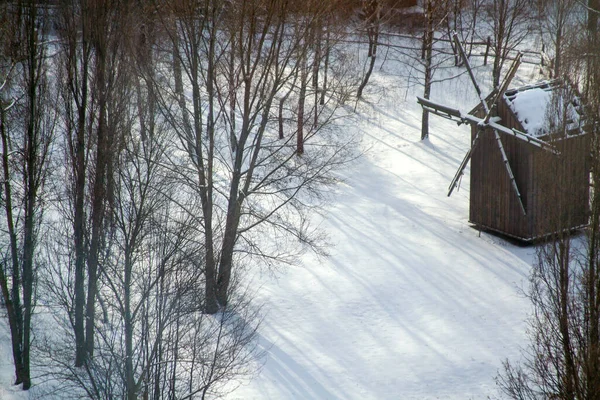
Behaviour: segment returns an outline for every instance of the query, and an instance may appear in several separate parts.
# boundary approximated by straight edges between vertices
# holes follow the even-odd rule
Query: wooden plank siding
[[[511,184],[492,130],[488,128],[481,134],[477,147],[473,151],[471,162],[470,222],[478,226],[526,241],[546,236],[554,232],[576,228],[587,224],[589,201],[589,135],[580,135],[552,142],[561,153],[561,157],[529,145],[509,135],[499,134],[524,204],[527,214],[523,215],[517,196]],[[499,100],[496,112],[504,126],[525,131],[512,111],[503,99]],[[471,135],[473,140],[478,128],[473,125]],[[477,116],[483,118],[482,110],[474,110]]]
[[[553,142],[562,155],[556,156],[541,152],[535,152],[532,159],[534,188],[533,193],[536,213],[532,216],[533,232],[535,237],[550,233],[587,225],[589,216],[589,211],[590,135],[579,135]]]

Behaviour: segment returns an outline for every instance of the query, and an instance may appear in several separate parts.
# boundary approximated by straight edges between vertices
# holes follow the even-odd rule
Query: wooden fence
[[[471,48],[470,57],[484,57],[483,65],[487,65],[488,61],[495,56],[494,55],[492,44],[492,38],[488,36],[485,41],[477,40],[469,41],[468,44]],[[521,50],[523,57],[521,62],[526,64],[546,66],[550,63],[549,57],[542,51]],[[394,32],[379,32],[379,37],[386,37],[391,38],[395,37],[417,41],[422,41],[422,37]],[[422,51],[422,48],[411,47],[383,42],[380,39],[378,46],[401,49],[401,50]],[[454,45],[452,39],[445,37],[434,37],[434,43],[438,42],[447,43],[454,49]],[[439,53],[458,57],[458,55],[443,49],[435,49]],[[513,60],[516,55],[516,51],[512,51],[506,59]],[[359,40],[345,41],[345,42],[360,43],[367,44],[367,42]],[[366,31],[359,31],[356,33],[367,35]]]

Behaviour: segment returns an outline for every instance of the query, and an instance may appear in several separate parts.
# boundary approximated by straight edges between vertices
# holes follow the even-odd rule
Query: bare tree
[[[59,80],[58,85],[61,91],[61,100],[62,121],[65,131],[65,151],[68,156],[66,160],[72,167],[64,172],[71,185],[67,186],[68,197],[72,203],[72,209],[65,209],[65,217],[71,217],[73,246],[74,284],[70,287],[74,291],[73,304],[69,305],[73,315],[72,321],[76,346],[75,365],[82,365],[85,360],[85,331],[84,320],[85,298],[85,256],[86,252],[85,237],[85,196],[87,173],[87,151],[88,133],[91,110],[90,101],[90,83],[92,52],[88,31],[89,17],[83,14],[83,3],[69,2],[65,1],[60,4],[57,33],[62,40],[63,49],[59,54]]]
[[[534,309],[529,321],[529,343],[522,353],[522,362],[516,364],[506,361],[498,382],[501,389],[508,397],[515,399],[586,399],[597,398],[600,394],[600,291],[600,275],[598,267],[600,252],[600,197],[596,190],[591,192],[590,225],[583,237],[573,237],[565,227],[572,226],[571,220],[574,216],[566,204],[572,192],[587,194],[590,188],[569,178],[575,163],[561,162],[554,157],[548,157],[547,175],[540,184],[546,194],[545,201],[553,205],[547,209],[556,211],[544,216],[544,223],[551,223],[556,233],[545,242],[538,245],[536,261],[531,274],[528,295]],[[566,135],[568,125],[573,123],[569,108],[574,107],[566,98],[573,98],[573,92],[557,96],[547,111],[552,131],[559,135]],[[599,166],[597,126],[591,125],[592,152],[591,165],[593,185],[597,184],[596,172]],[[569,138],[556,143],[566,144]]]
[[[379,39],[379,35],[382,23],[383,12],[382,7],[383,7],[380,0],[362,0],[361,9],[361,16],[364,21],[365,28],[367,33],[368,41],[368,53],[369,65],[361,83],[358,88],[357,97],[361,98],[364,89],[368,83],[373,70],[376,59]]]
[[[71,207],[63,210],[73,225],[71,233],[66,233],[73,241],[74,274],[72,314],[75,337],[75,364],[81,367],[94,350],[94,325],[98,276],[105,238],[109,222],[106,217],[112,191],[111,184],[115,157],[119,150],[119,136],[123,131],[123,95],[122,91],[126,72],[123,44],[125,21],[129,13],[127,2],[108,2],[101,0],[65,1],[60,3],[56,25],[61,45],[58,68],[62,101],[61,107],[65,132],[65,150],[70,168],[63,171],[68,184],[63,195],[69,199]]]
[[[242,320],[235,323],[232,313],[239,312],[241,316],[246,310],[236,307],[238,301],[232,301],[229,308],[213,318],[205,315],[202,287],[204,272],[201,250],[196,239],[198,232],[186,213],[181,211],[180,204],[195,208],[177,189],[172,174],[163,170],[165,151],[164,133],[156,130],[145,143],[134,137],[126,144],[120,160],[115,192],[114,213],[115,228],[111,237],[110,256],[106,262],[100,280],[103,284],[99,293],[105,318],[95,324],[99,339],[97,355],[89,363],[87,390],[100,386],[95,381],[111,382],[111,386],[95,394],[94,398],[101,399],[116,395],[130,400],[145,396],[156,398],[185,398],[201,393],[213,393],[216,385],[225,378],[237,377],[239,363],[248,371],[251,367],[248,359],[254,335],[253,321]],[[172,379],[173,385],[165,394],[163,389]]]
[[[118,67],[119,75],[112,75],[107,110],[107,127],[115,139],[106,175],[107,202],[95,290],[96,314],[93,319],[94,349],[80,366],[72,363],[72,344],[77,334],[73,328],[74,275],[73,244],[69,235],[74,215],[72,204],[56,203],[57,215],[65,216],[50,221],[54,232],[44,249],[48,267],[44,279],[44,300],[52,311],[60,329],[46,336],[38,356],[39,367],[53,378],[61,388],[62,397],[103,399],[112,398],[138,399],[204,398],[222,393],[226,383],[252,373],[257,355],[254,342],[258,322],[257,313],[242,296],[231,289],[231,301],[216,315],[207,315],[203,288],[205,284],[204,233],[196,217],[200,209],[196,195],[180,185],[180,177],[173,162],[178,156],[173,142],[178,138],[159,113],[155,90],[157,51],[164,40],[155,19],[137,14],[143,24],[137,25],[130,20],[130,33],[120,45],[124,54],[113,48],[112,67]],[[65,146],[65,159],[72,161],[68,134]],[[91,190],[86,196],[86,210],[93,210]],[[93,154],[95,145],[86,145],[88,154]],[[59,171],[69,177],[71,171],[67,168]],[[63,187],[57,187],[57,193],[62,194]],[[95,186],[88,180],[86,188]]]
[[[544,46],[553,57],[551,68],[551,73],[553,77],[560,77],[563,72],[563,63],[568,62],[575,57],[568,58],[567,50],[573,48],[576,42],[582,39],[577,37],[579,30],[581,9],[577,0],[554,0],[550,1],[538,1],[538,22]],[[564,70],[569,71],[570,67]]]
[[[251,234],[261,226],[294,236],[307,245],[312,242],[306,231],[306,219],[300,198],[303,193],[311,193],[320,185],[331,182],[330,172],[342,159],[343,147],[323,145],[333,137],[325,134],[326,118],[321,119],[320,125],[303,134],[302,140],[305,150],[303,157],[297,157],[297,135],[287,135],[281,140],[271,117],[277,109],[276,100],[290,89],[290,83],[295,82],[302,63],[297,61],[310,45],[308,23],[333,5],[324,4],[307,18],[302,18],[304,26],[296,26],[288,8],[292,4],[284,0],[263,3],[241,0],[232,5],[226,2],[210,1],[197,8],[194,2],[180,1],[170,11],[176,17],[175,24],[165,23],[172,41],[172,79],[165,75],[157,80],[168,84],[160,87],[162,110],[178,135],[180,150],[187,157],[177,160],[182,182],[194,190],[201,202],[202,214],[197,223],[203,228],[206,293],[206,312],[215,313],[227,304],[237,251],[242,249],[249,254],[268,258],[278,258],[260,249]],[[332,89],[322,109],[331,115],[339,103]],[[311,154],[307,154],[306,145],[312,140]],[[236,100],[235,110],[229,107],[232,98]]]
[[[492,73],[493,75],[493,88],[499,87],[502,68],[512,52],[522,43],[532,30],[532,14],[533,8],[530,0],[492,0],[485,8],[487,16],[487,22],[493,37],[492,48],[495,55]]]
[[[332,119],[358,83],[352,65],[336,40],[342,29],[335,22],[335,2],[313,2],[303,6],[290,1],[210,0],[143,3],[118,0],[61,0],[48,9],[30,0],[0,5],[2,23],[0,53],[0,135],[5,236],[5,252],[0,264],[0,284],[12,327],[17,382],[29,387],[30,332],[37,272],[42,271],[42,308],[54,315],[58,324],[41,338],[36,364],[77,398],[205,398],[221,394],[227,382],[253,373],[258,312],[249,305],[241,275],[245,265],[258,262],[269,264],[291,262],[306,248],[320,251],[320,237],[312,231],[308,215],[326,187],[336,181],[332,172],[347,160],[352,138],[339,136]],[[45,23],[51,21],[57,41],[47,44]],[[48,234],[38,242],[42,225]],[[49,48],[56,54],[47,60]]]
[[[51,96],[46,71],[45,23],[48,18],[45,8],[38,5],[35,1],[29,0],[2,5],[3,27],[0,31],[1,41],[9,44],[0,51],[0,77],[0,127],[2,175],[2,206],[4,210],[3,231],[7,234],[2,238],[6,251],[2,257],[0,268],[0,284],[9,322],[16,379],[15,384],[22,384],[24,389],[31,387],[30,361],[32,328],[31,324],[35,301],[34,290],[36,279],[36,250],[46,195],[44,185],[48,174],[47,163],[55,122],[54,113],[50,106]]]
[[[89,357],[81,368],[73,366],[69,342],[74,335],[63,306],[70,303],[69,275],[49,271],[44,286],[48,304],[60,306],[54,314],[62,330],[47,337],[47,346],[39,356],[40,362],[64,392],[67,387],[71,392],[62,397],[102,399],[113,398],[133,399],[144,398],[161,399],[201,397],[221,394],[226,383],[252,373],[257,355],[254,343],[258,320],[256,312],[239,296],[234,295],[226,308],[214,316],[205,314],[203,283],[205,274],[202,253],[201,234],[187,211],[198,208],[194,199],[179,186],[172,170],[168,167],[170,132],[163,124],[154,122],[154,129],[147,131],[146,141],[141,139],[140,124],[132,125],[132,135],[127,137],[119,156],[111,218],[115,222],[107,238],[106,252],[98,282],[98,299],[102,313],[95,320],[96,345],[93,357]],[[51,247],[47,253],[50,261],[62,258]],[[137,115],[136,104],[130,104],[129,115]],[[158,114],[149,114],[156,120]]]
[[[592,101],[595,107],[597,113],[600,109],[596,101],[600,86],[600,73],[597,67],[597,62],[599,53],[600,33],[599,23],[600,19],[600,1],[596,0],[588,0],[586,10],[586,19],[585,30],[586,34],[585,39],[585,44],[579,53],[585,55],[585,63],[586,67],[585,72],[585,91],[586,97]]]
[[[434,7],[433,0],[427,0],[426,3],[425,30],[424,28],[423,46],[424,52],[423,56],[424,62],[424,91],[423,95],[425,99],[429,99],[430,95],[433,76],[433,56],[434,24]],[[423,108],[422,119],[421,140],[427,139],[429,135],[429,112]]]
[[[446,33],[448,37],[452,37],[453,32],[457,33],[461,42],[465,49],[466,54],[470,57],[473,49],[473,43],[477,37],[482,8],[485,0],[449,0],[446,7],[447,11],[442,19],[442,21],[446,28]],[[455,44],[451,42],[452,49],[455,56],[455,65],[459,66],[462,62]]]
[[[434,48],[440,43],[435,37],[435,32],[439,30],[442,26],[447,21],[451,4],[448,0],[426,0],[425,5],[425,11],[424,28],[421,57],[418,61],[419,68],[422,68],[423,80],[423,98],[429,99],[434,81],[434,77],[435,71],[445,63],[448,57],[441,52],[437,55]],[[429,136],[429,112],[423,108],[422,117],[421,140],[426,140]],[[452,47],[455,55],[459,53]]]
[[[592,226],[584,244],[572,239],[568,232],[553,237],[551,241],[539,247],[536,263],[533,270],[529,295],[534,310],[530,320],[530,338],[528,347],[523,353],[523,363],[515,365],[507,361],[498,382],[502,391],[512,399],[581,399],[596,398],[600,392],[600,382],[599,357],[600,343],[598,335],[599,312],[597,255],[597,227]]]

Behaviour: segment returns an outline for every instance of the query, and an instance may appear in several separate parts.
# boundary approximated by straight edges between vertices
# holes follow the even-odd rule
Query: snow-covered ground
[[[494,378],[504,358],[518,358],[519,347],[525,344],[525,319],[530,306],[520,292],[525,287],[534,251],[532,247],[519,247],[502,239],[473,229],[468,222],[469,168],[458,192],[446,198],[447,187],[468,147],[468,128],[431,115],[430,140],[420,141],[421,110],[414,97],[422,90],[418,87],[406,88],[402,77],[389,71],[400,71],[388,60],[382,71],[377,65],[364,102],[358,103],[357,114],[345,122],[345,132],[362,136],[361,144],[364,155],[342,174],[345,181],[336,191],[321,223],[333,244],[328,259],[307,255],[301,261],[301,266],[286,269],[276,276],[263,274],[255,303],[264,304],[265,318],[259,332],[260,347],[267,353],[261,375],[228,396],[232,399],[482,399],[496,395]],[[460,79],[436,84],[431,99],[468,110],[477,102],[467,76],[463,75]],[[20,400],[28,397],[11,386],[12,372],[8,331],[4,325],[0,329],[0,399]],[[535,79],[531,68],[520,71],[520,84]],[[478,76],[489,83],[490,69],[478,68]]]
[[[0,400],[25,400],[29,398],[28,393],[22,391],[19,386],[17,387],[12,385],[14,382],[14,367],[12,361],[12,356],[10,336],[8,325],[4,313],[0,313]]]
[[[230,399],[482,399],[497,395],[494,379],[504,358],[518,358],[520,346],[525,344],[525,320],[530,306],[521,293],[526,286],[534,248],[517,246],[497,237],[472,229],[468,222],[469,168],[459,190],[448,199],[447,188],[468,147],[469,128],[431,115],[430,140],[420,141],[421,110],[415,99],[421,88],[404,88],[399,76],[376,71],[365,102],[359,104],[355,118],[348,122],[348,130],[358,129],[363,137],[364,156],[342,175],[346,183],[340,187],[324,218],[323,225],[334,244],[328,259],[307,256],[299,267],[286,270],[278,279],[269,279],[260,290],[257,301],[265,304],[266,318],[260,330],[260,345],[267,353],[266,362],[259,376],[230,395]],[[476,95],[466,75],[457,80],[436,85],[431,99],[468,110],[476,104]],[[533,68],[525,66],[516,82],[522,83],[534,78]],[[489,82],[490,69],[478,68],[479,79]],[[395,68],[386,62],[383,70]]]

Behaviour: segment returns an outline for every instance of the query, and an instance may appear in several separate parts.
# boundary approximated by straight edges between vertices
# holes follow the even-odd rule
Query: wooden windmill
[[[457,186],[467,165],[471,160],[470,222],[482,228],[494,231],[526,241],[545,236],[559,230],[570,230],[587,224],[587,216],[589,189],[589,137],[583,129],[574,130],[558,139],[555,134],[537,135],[529,132],[512,109],[507,92],[518,92],[518,90],[507,90],[520,64],[521,54],[517,55],[500,87],[484,98],[457,35],[453,34],[454,40],[477,93],[480,104],[468,113],[421,98],[417,100],[425,110],[448,119],[471,125],[471,145],[448,188],[448,197]],[[551,192],[561,191],[560,201],[549,201]],[[563,214],[560,224],[549,217],[555,214]],[[558,186],[567,181],[574,189],[564,190]],[[545,90],[551,91],[559,85],[544,84]],[[549,171],[554,171],[550,180],[547,176]],[[541,183],[550,181],[550,185]]]

